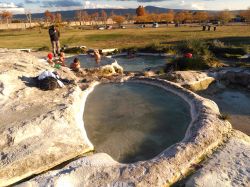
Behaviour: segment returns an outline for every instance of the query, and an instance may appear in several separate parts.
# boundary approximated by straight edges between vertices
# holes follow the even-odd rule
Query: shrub
[[[138,47],[133,47],[135,46],[132,47],[124,48],[119,51],[124,52],[129,52],[134,53],[138,52]]]
[[[210,46],[212,46],[220,48],[224,48],[225,46],[224,42],[222,42],[218,40],[213,40],[210,44]]]
[[[248,49],[245,47],[234,47],[236,46],[225,45],[224,43],[217,40],[215,40],[209,43],[209,49],[215,56],[220,57],[233,59],[237,59],[237,58],[242,56],[246,54]]]
[[[124,48],[120,50],[123,52],[131,52],[136,53],[136,52],[153,53],[171,53],[171,54],[175,53],[175,51],[173,47],[169,45],[165,45],[157,43],[153,43],[148,45],[147,45],[143,47],[134,47]]]
[[[63,50],[65,54],[66,53],[77,54],[81,54],[86,52],[86,49],[85,48],[75,47],[70,47],[72,48],[67,48]]]
[[[188,58],[180,57],[173,60],[173,61],[168,64],[167,63],[167,67],[172,69],[176,71],[181,70],[201,70],[208,69],[210,66],[200,57]]]
[[[156,43],[152,43],[152,44],[147,45],[144,47],[137,49],[141,52],[154,53],[173,53],[173,49],[172,47],[168,45],[164,45]]]
[[[208,47],[207,43],[202,40],[194,39],[190,39],[192,40],[186,40],[177,44],[175,48],[178,53],[180,57],[179,57],[175,59],[167,65],[166,70],[172,69],[177,70],[202,70],[207,69],[211,67],[216,67],[220,66],[220,63],[215,59],[213,55],[208,48]],[[193,58],[186,58],[182,56],[186,53],[191,53],[193,54]]]
[[[192,53],[194,55],[202,56],[206,56],[211,57],[212,55],[208,48],[208,46],[203,40],[195,39],[189,39],[191,40],[186,40],[181,42],[176,45],[176,50],[179,54]]]

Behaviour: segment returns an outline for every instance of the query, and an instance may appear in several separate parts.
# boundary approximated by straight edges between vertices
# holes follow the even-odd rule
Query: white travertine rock
[[[40,62],[34,57],[29,54],[15,51],[0,50],[0,57],[0,141],[0,186],[6,186],[14,183],[32,175],[40,173],[88,151],[93,150],[93,146],[88,139],[83,125],[82,116],[86,98],[90,90],[83,91],[77,86],[70,85],[65,88],[52,91],[43,91],[35,87],[32,77],[36,76],[43,71],[47,69],[53,70],[49,66]],[[72,78],[75,75],[71,72],[65,73],[61,70],[58,74],[66,75]]]
[[[82,117],[87,96],[99,82],[90,83],[89,88],[83,91],[77,86],[70,86],[52,91],[42,91],[34,87],[30,78],[36,76],[45,69],[51,69],[45,64],[39,63],[37,59],[27,54],[15,51],[8,51],[0,49],[0,123],[0,186],[5,186],[13,184],[25,178],[35,174],[39,175],[16,186],[31,186],[134,186],[169,186],[188,173],[193,164],[198,163],[204,156],[226,140],[232,131],[230,123],[219,118],[220,113],[218,107],[214,102],[203,98],[177,84],[159,79],[141,77],[122,79],[125,81],[129,81],[152,85],[169,91],[181,97],[189,104],[192,120],[182,141],[173,145],[151,160],[127,164],[122,164],[115,161],[107,154],[100,153],[84,157],[71,162],[62,168],[53,170],[40,174],[40,173],[88,151],[93,150],[93,146],[89,140],[84,128]],[[58,72],[63,76],[76,77],[69,71],[65,70]],[[249,146],[249,142],[245,143],[235,141],[231,144],[236,144],[239,150],[242,145]],[[234,162],[235,158],[229,154],[230,160]],[[9,61],[5,60],[7,55]],[[245,169],[243,172],[245,177]]]
[[[250,185],[250,137],[238,131],[229,139],[227,143],[220,148],[203,164],[204,166],[195,173],[191,177],[186,183],[185,187],[203,187],[207,186],[212,187],[219,187],[223,186],[228,187],[244,187]]]
[[[99,75],[107,75],[109,76],[117,73],[121,74],[123,73],[123,69],[116,61],[112,63],[113,64],[105,65],[100,67]]]
[[[21,184],[22,187],[29,186],[59,186],[63,184],[68,184],[72,186],[150,186],[169,186],[175,182],[189,171],[192,165],[199,162],[201,158],[223,142],[226,137],[231,131],[231,126],[229,122],[218,119],[219,113],[217,105],[209,100],[203,98],[173,83],[163,80],[141,77],[143,78],[134,78],[127,80],[130,81],[148,84],[162,88],[180,96],[189,103],[191,111],[192,121],[183,140],[180,142],[168,148],[151,160],[138,162],[129,164],[122,164],[115,161],[106,154],[99,153],[79,159],[70,163],[63,168],[58,170],[54,170],[43,174]]]
[[[215,81],[215,78],[212,77],[208,75],[209,74],[205,72],[193,71],[175,71],[167,76],[166,78],[171,81],[175,82],[188,89],[195,91],[203,90],[207,89],[209,85]]]

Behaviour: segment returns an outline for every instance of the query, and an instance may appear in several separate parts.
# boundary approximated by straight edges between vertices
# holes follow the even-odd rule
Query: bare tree
[[[82,17],[84,22],[84,24],[86,24],[87,20],[88,22],[90,17],[87,11],[83,11],[82,13]]]
[[[31,12],[26,10],[25,13],[27,20],[28,21],[30,26],[29,26],[31,29],[32,25],[32,16]]]
[[[134,20],[134,19],[133,15],[128,13],[129,14],[125,14],[124,16],[127,22],[130,22]]]
[[[81,23],[79,24],[82,25],[82,20],[83,20],[82,16],[82,12],[83,11],[80,10],[76,11],[75,15],[77,20]]]
[[[93,23],[97,24],[97,22],[99,19],[99,14],[100,13],[96,12],[90,15],[92,23],[95,22]]]
[[[101,12],[101,21],[106,24],[107,20],[108,17],[106,12],[103,10]]]

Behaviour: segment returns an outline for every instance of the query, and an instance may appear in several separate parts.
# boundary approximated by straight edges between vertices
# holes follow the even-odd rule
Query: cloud
[[[132,1],[143,2],[141,3],[146,2],[144,3],[151,2],[159,2],[168,1],[172,1],[170,0],[116,0],[119,1]]]
[[[146,3],[151,2],[158,2],[167,1],[165,0],[138,0],[136,1]]]
[[[206,9],[204,5],[205,4],[199,3],[192,3],[191,6],[192,9],[199,10],[205,10]]]
[[[36,4],[41,2],[38,0],[25,0],[25,3],[28,4]]]
[[[53,1],[42,1],[42,7],[73,7],[82,6],[82,3],[78,1],[70,0],[57,0]]]
[[[12,2],[8,3],[0,3],[0,7],[3,8],[17,8],[19,7]]]
[[[16,4],[12,2],[6,3],[1,3],[0,1],[0,12],[4,11],[8,11],[13,13],[14,14],[19,14],[24,13],[24,8],[20,5],[22,4],[16,5]]]
[[[121,9],[125,7],[114,5],[106,4],[102,4],[94,3],[90,1],[84,1],[83,4],[83,8],[86,9],[90,9],[105,8],[103,9],[108,8],[115,8],[119,9],[117,8]]]

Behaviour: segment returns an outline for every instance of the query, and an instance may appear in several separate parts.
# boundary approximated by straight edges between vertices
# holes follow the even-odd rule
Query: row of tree
[[[131,20],[131,16],[129,14],[125,15],[116,15],[113,11],[108,17],[108,14],[103,10],[99,13],[100,12],[91,13],[93,14],[88,14],[87,11],[82,10],[78,10],[77,12],[76,10],[76,18],[80,23],[81,24],[85,24],[87,22],[102,22],[102,24],[106,24],[108,19],[111,18],[112,20],[113,21],[120,25],[121,24],[126,21],[130,21]]]
[[[233,15],[229,10],[221,11],[216,13],[212,12],[198,11],[199,12],[189,11],[183,11],[175,13],[174,11],[170,10],[165,13],[147,13],[143,6],[139,6],[136,10],[136,16],[129,14],[121,15],[117,15],[111,11],[110,16],[103,10],[99,13],[100,12],[95,12],[91,14],[84,10],[80,10],[76,11],[75,16],[75,20],[79,21],[81,25],[87,23],[85,22],[90,22],[94,23],[101,22],[106,25],[108,18],[110,18],[119,25],[126,21],[146,22],[164,22],[169,23],[173,22],[178,23],[188,23],[195,22],[200,23],[207,22],[211,20],[217,20],[226,23],[228,22],[237,16],[239,18],[246,21],[250,22],[250,9],[243,11],[241,11],[239,15]],[[47,10],[44,13],[44,19],[47,25],[50,23],[61,23],[63,20],[61,13],[52,13]],[[0,13],[0,18],[8,24],[10,23],[13,15],[10,11],[4,11]],[[26,16],[29,23],[31,24],[31,16],[32,16],[30,12],[25,12]]]
[[[248,10],[244,11],[241,12],[240,15],[242,17],[248,22],[250,22],[250,7]]]
[[[138,16],[134,19],[138,22],[165,22],[186,23],[197,22],[201,23],[204,22],[208,22],[212,20],[217,20],[226,23],[230,21],[237,16],[241,19],[243,20],[250,21],[250,9],[247,10],[240,13],[240,15],[233,15],[233,13],[228,10],[221,11],[216,13],[212,12],[200,11],[196,12],[192,11],[183,11],[175,13],[175,12],[171,10],[166,13],[156,14],[157,13],[152,13],[150,14],[146,12],[143,6],[139,6],[136,10],[136,15]]]
[[[150,13],[152,14],[147,13],[143,6],[139,6],[136,10],[136,16],[128,14],[122,15],[117,15],[112,12],[108,17],[107,13],[103,10],[102,9],[101,13],[96,12],[88,15],[87,11],[82,10],[76,11],[76,19],[82,24],[86,23],[87,22],[95,22],[100,21],[104,23],[106,23],[106,22],[108,18],[112,18],[113,21],[119,24],[120,24],[126,21],[135,21],[140,23],[141,22],[164,22],[169,23],[173,22],[178,23],[192,23],[194,22],[199,23],[208,22],[212,20],[217,20],[226,23],[232,20],[237,17],[242,20],[249,21],[250,21],[250,9],[243,11],[238,15],[234,15],[231,11],[227,10],[221,11],[216,13],[212,12],[200,11],[195,12],[193,11],[183,11],[175,13],[173,10],[169,10],[168,12],[164,13]]]

